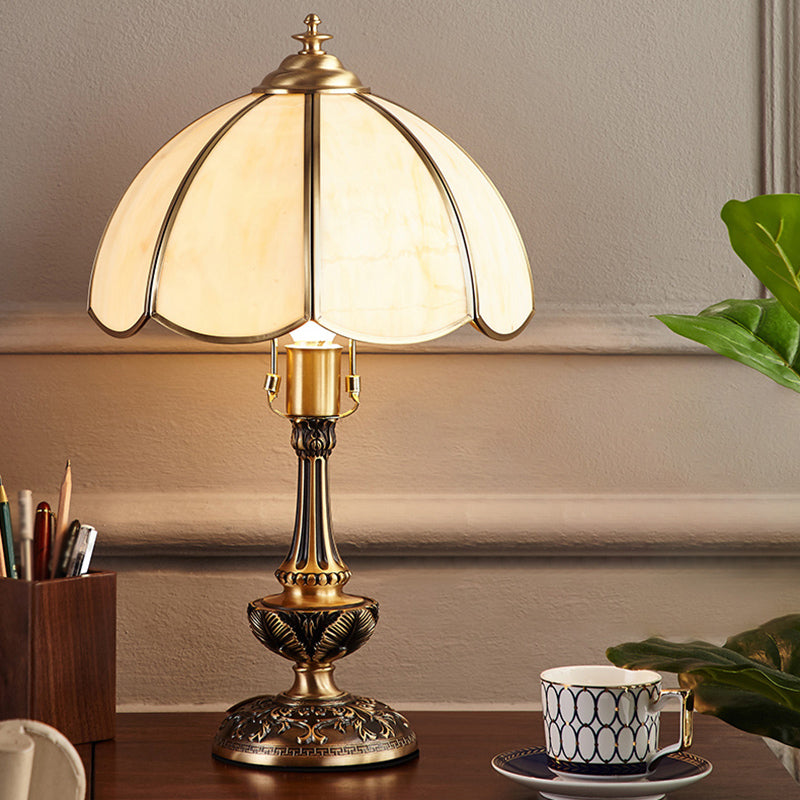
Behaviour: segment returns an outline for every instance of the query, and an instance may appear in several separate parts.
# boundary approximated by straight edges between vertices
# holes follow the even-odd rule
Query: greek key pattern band
[[[307,758],[356,755],[370,754],[387,750],[397,750],[414,745],[417,738],[412,734],[389,741],[380,741],[361,744],[352,744],[323,747],[280,746],[280,745],[269,746],[249,744],[241,741],[233,743],[226,740],[218,740],[219,744],[230,750],[261,755],[284,756],[294,756]]]

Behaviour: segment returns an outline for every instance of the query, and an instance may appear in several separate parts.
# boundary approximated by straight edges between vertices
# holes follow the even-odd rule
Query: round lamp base
[[[386,766],[412,758],[417,752],[416,736],[403,716],[377,700],[345,694],[333,699],[300,699],[280,694],[260,696],[246,700],[232,707],[221,724],[213,743],[212,752],[215,757],[245,766],[303,770],[346,769]]]

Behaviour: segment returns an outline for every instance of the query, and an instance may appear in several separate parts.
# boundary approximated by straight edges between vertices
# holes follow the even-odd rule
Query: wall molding
[[[438,341],[411,347],[386,348],[364,345],[363,352],[421,353],[480,353],[691,354],[708,352],[700,346],[676,337],[648,316],[656,310],[634,305],[625,310],[613,309],[599,314],[597,309],[563,308],[541,308],[534,321],[517,339],[497,343],[466,327]],[[762,0],[760,29],[761,77],[760,192],[800,192],[800,89],[797,84],[800,79],[800,9],[793,0]],[[102,333],[89,319],[82,308],[66,304],[60,307],[43,309],[0,307],[0,354],[33,354],[62,355],[75,354],[210,353],[223,354],[266,351],[266,344],[224,347],[181,337],[152,322],[131,339],[115,339]]]
[[[798,83],[800,76],[800,54],[797,47],[800,42],[800,10],[794,0],[762,0],[761,11],[762,122],[761,139],[762,165],[760,191],[764,193],[800,192],[800,113],[798,109],[800,94]]]
[[[344,557],[474,557],[497,556],[552,557],[625,557],[630,556],[687,557],[800,557],[800,495],[730,495],[677,493],[641,495],[606,494],[490,495],[337,495],[334,499],[334,524],[337,541]],[[98,556],[127,558],[284,556],[288,548],[293,524],[295,496],[205,491],[129,493],[96,492],[76,493],[73,506],[100,531]]]
[[[441,339],[418,345],[391,347],[360,344],[359,352],[435,354],[451,353],[502,354],[674,354],[707,353],[701,346],[675,336],[643,310],[612,314],[599,314],[592,311],[550,308],[537,312],[535,322],[514,339],[501,342],[494,341],[467,326]],[[79,354],[161,354],[196,353],[226,355],[246,353],[267,353],[268,343],[224,346],[180,336],[152,321],[133,337],[121,339],[108,336],[97,327],[83,310],[70,309],[4,310],[0,307],[0,354],[72,355]]]

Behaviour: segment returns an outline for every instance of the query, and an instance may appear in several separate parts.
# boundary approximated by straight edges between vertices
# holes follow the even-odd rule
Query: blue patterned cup
[[[692,695],[684,690],[661,690],[661,675],[651,670],[627,670],[608,665],[559,667],[546,670],[541,675],[542,700],[546,749],[549,766],[555,773],[589,779],[635,779],[644,776],[657,758],[690,747],[692,738]],[[667,697],[678,697],[681,701],[680,741],[658,750],[660,711]]]

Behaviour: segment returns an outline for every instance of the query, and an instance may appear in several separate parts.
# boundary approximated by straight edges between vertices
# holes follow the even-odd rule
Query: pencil
[[[71,465],[68,459],[66,463],[64,478],[61,485],[58,510],[56,520],[56,527],[54,539],[54,543],[51,554],[53,561],[51,568],[51,577],[55,577],[58,566],[56,562],[62,549],[64,537],[70,524],[69,519],[72,485]]]

